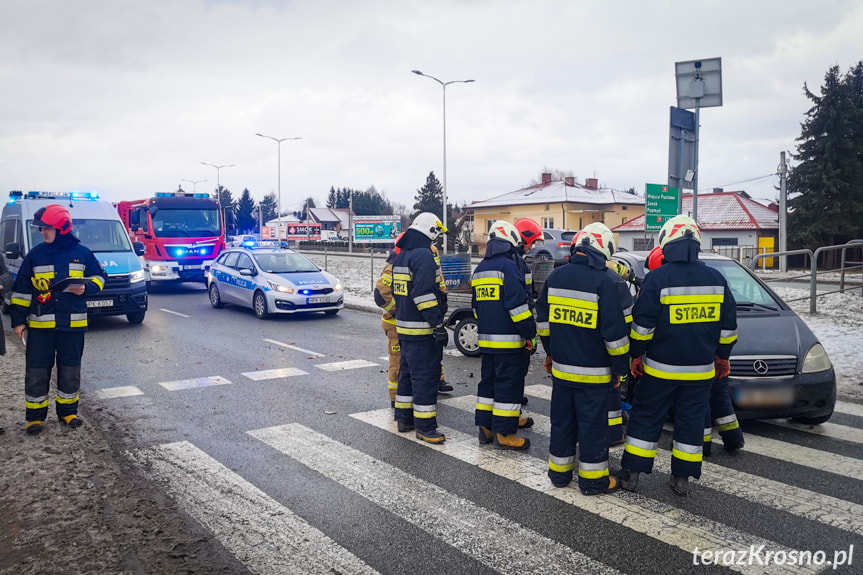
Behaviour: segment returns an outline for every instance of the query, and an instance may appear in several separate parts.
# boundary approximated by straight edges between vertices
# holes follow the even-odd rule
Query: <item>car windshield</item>
[[[291,273],[314,272],[320,271],[316,265],[300,254],[284,252],[273,252],[256,254],[255,258],[260,268],[265,272],[279,274]]]
[[[704,263],[722,273],[728,283],[737,304],[745,306],[754,304],[760,306],[764,306],[774,309],[780,309],[776,301],[750,274],[746,269],[734,261],[726,260],[702,260]]]
[[[132,250],[128,235],[122,223],[116,220],[88,219],[74,218],[72,234],[79,239],[81,243],[93,252],[128,252]],[[44,242],[41,234],[36,227],[30,227],[30,238],[32,247]]]

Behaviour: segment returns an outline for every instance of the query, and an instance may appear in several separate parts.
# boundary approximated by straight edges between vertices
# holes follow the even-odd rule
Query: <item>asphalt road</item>
[[[841,405],[828,427],[791,429],[765,422],[746,422],[747,450],[734,456],[725,453],[717,442],[703,477],[688,500],[673,495],[666,485],[671,437],[664,433],[654,475],[643,478],[640,493],[587,498],[571,488],[553,489],[544,474],[547,454],[550,381],[541,370],[542,352],[537,354],[527,381],[528,413],[537,419],[528,453],[503,453],[476,444],[472,408],[480,360],[447,354],[444,365],[456,391],[440,398],[438,417],[449,439],[443,446],[428,446],[394,430],[386,392],[385,342],[377,315],[347,310],[336,316],[279,317],[261,322],[249,309],[211,309],[202,285],[190,284],[154,290],[145,323],[131,327],[122,317],[93,321],[87,342],[84,388],[88,404],[99,408],[128,432],[118,438],[136,463],[224,546],[238,572],[267,573],[520,573],[624,573],[645,575],[708,572],[778,573],[863,572],[863,406]],[[779,557],[763,565],[765,551],[791,551],[824,551],[826,561],[856,545],[851,567],[778,565]],[[730,568],[693,566],[693,548],[742,551],[764,545],[754,564]],[[620,452],[614,450],[611,463],[618,465]]]

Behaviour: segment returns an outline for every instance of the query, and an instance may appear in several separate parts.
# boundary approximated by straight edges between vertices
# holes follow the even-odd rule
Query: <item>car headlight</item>
[[[342,290],[342,286],[340,282],[338,282],[334,285],[333,289],[334,291],[338,291]]]
[[[145,275],[143,270],[139,270],[131,272],[130,277],[130,283],[137,283],[145,280]]]
[[[816,343],[809,350],[803,362],[802,373],[810,373],[826,371],[832,368],[832,364],[826,352],[820,343]]]
[[[269,287],[274,290],[282,293],[293,294],[295,290],[291,287],[285,286],[268,280]]]

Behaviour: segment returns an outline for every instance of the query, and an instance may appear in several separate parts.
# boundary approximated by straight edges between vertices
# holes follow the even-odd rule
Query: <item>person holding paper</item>
[[[87,308],[84,296],[98,293],[105,285],[107,277],[96,257],[72,233],[71,213],[62,205],[52,204],[38,210],[31,225],[38,228],[44,241],[30,250],[23,260],[10,299],[13,332],[26,344],[25,397],[27,434],[34,435],[41,433],[48,413],[50,378],[55,362],[57,367],[56,413],[61,422],[71,428],[81,427],[82,422],[78,415],[81,362],[87,325]]]

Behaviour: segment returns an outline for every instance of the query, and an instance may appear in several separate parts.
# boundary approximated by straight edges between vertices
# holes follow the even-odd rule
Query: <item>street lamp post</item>
[[[234,167],[235,165],[232,164],[228,165],[216,165],[202,161],[201,164],[216,168],[217,172],[217,189],[218,201],[220,208],[223,208],[221,201],[220,168]]]
[[[444,227],[447,228],[447,181],[446,158],[446,87],[451,84],[458,83],[471,83],[476,81],[472,79],[464,80],[458,80],[445,82],[437,78],[424,73],[419,70],[412,70],[412,73],[432,79],[441,85],[443,90],[443,183],[442,181],[443,203],[442,207],[443,217],[442,222]],[[443,250],[445,256],[448,250],[448,243],[445,235],[443,245]]]
[[[196,184],[199,183],[203,183],[207,181],[208,180],[201,180],[193,181],[189,180],[181,179],[181,181],[194,184],[193,185],[193,193],[197,192],[196,191]]]
[[[282,212],[281,207],[281,171],[280,148],[281,142],[288,140],[298,140],[302,139],[301,137],[285,138],[280,139],[270,136],[264,135],[260,133],[256,133],[257,136],[273,140],[277,143],[278,165],[278,199],[277,203],[278,217],[278,227],[277,236],[280,241],[281,239]]]

